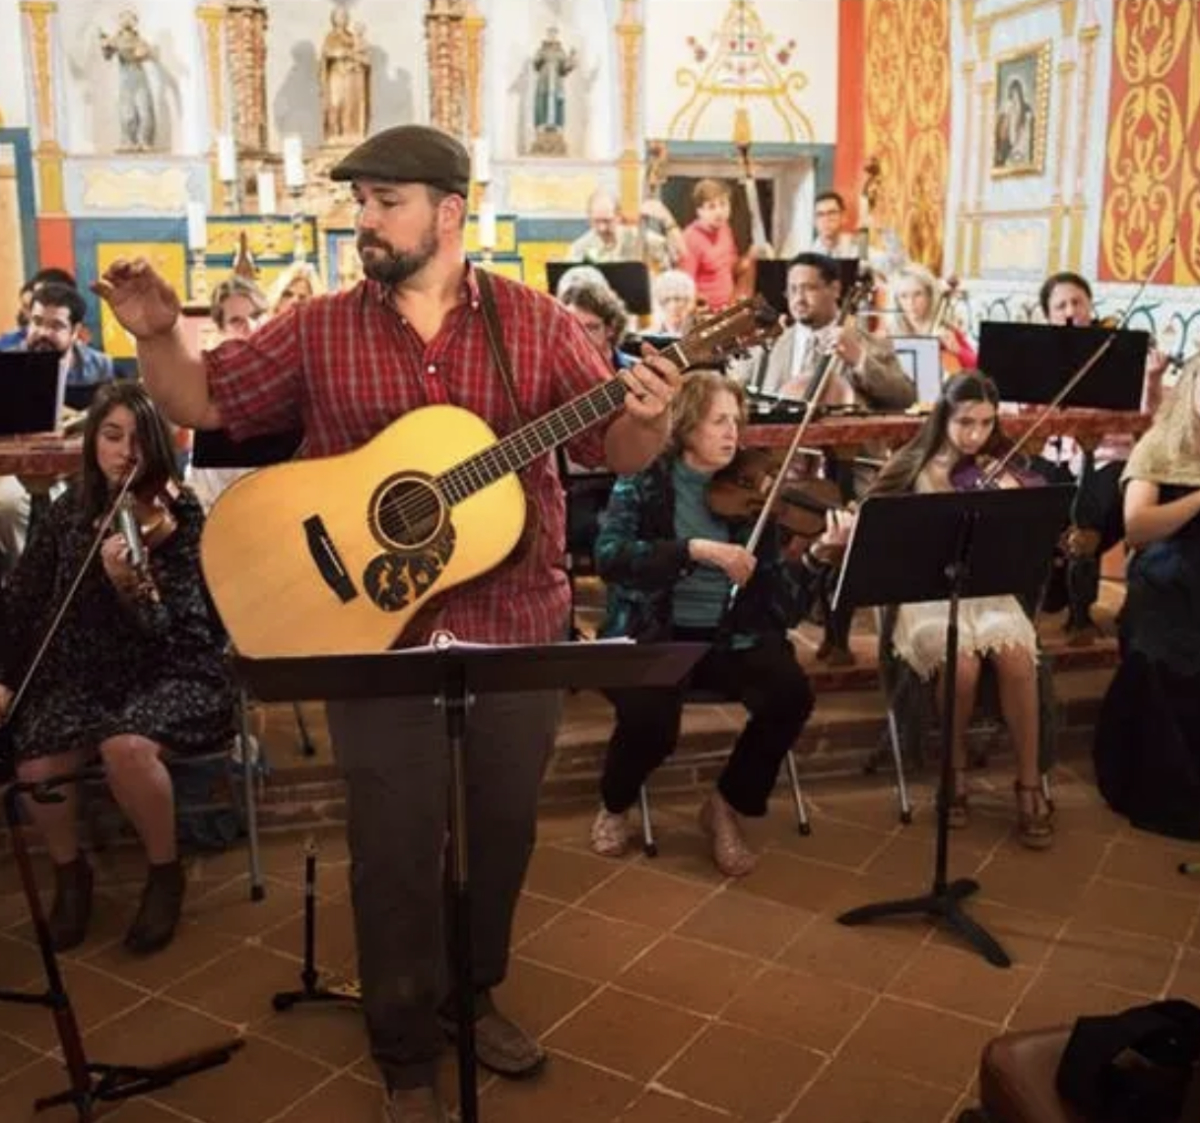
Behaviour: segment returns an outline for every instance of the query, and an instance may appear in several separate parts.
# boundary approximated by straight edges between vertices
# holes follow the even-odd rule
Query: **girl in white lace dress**
[[[951,806],[951,825],[965,826],[968,816],[966,788],[963,776],[966,761],[965,734],[976,703],[983,661],[991,662],[997,679],[1001,709],[1015,750],[1017,769],[1016,791],[1020,841],[1029,847],[1044,848],[1052,842],[1054,825],[1040,786],[1037,657],[1037,637],[1032,623],[1015,596],[968,597],[960,601],[956,707],[953,750],[955,785]],[[998,395],[993,382],[977,372],[965,372],[946,380],[939,400],[919,435],[887,461],[870,493],[952,491],[951,474],[964,455],[983,461],[997,457],[1003,440],[997,425]],[[893,635],[894,650],[924,681],[938,677],[945,661],[948,601],[900,605]],[[1022,479],[1005,473],[999,486],[1022,486]]]

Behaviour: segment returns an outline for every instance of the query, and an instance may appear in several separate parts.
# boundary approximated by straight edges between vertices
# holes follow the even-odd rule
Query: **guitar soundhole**
[[[371,499],[371,521],[373,534],[381,544],[390,549],[407,550],[422,549],[437,537],[446,517],[446,508],[436,488],[428,480],[418,477],[406,476],[393,478],[381,484]]]

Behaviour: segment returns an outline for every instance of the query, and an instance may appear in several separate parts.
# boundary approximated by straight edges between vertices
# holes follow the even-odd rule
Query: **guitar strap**
[[[476,268],[475,273],[480,295],[480,304],[490,351],[495,365],[499,371],[515,422],[513,429],[519,428],[526,422],[516,394],[515,381],[507,349],[504,343],[489,273],[484,269]],[[509,565],[522,560],[530,550],[539,525],[538,508],[525,488],[527,497],[526,510],[526,522],[521,538],[510,557]]]
[[[514,428],[519,428],[525,421],[516,394],[514,378],[508,353],[504,343],[489,274],[485,269],[476,268],[475,273],[480,294],[480,300],[490,352],[504,384],[510,407],[516,422]]]

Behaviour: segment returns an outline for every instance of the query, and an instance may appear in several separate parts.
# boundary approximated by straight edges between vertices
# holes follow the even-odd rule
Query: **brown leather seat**
[[[1069,1026],[1003,1035],[988,1042],[981,1059],[979,1079],[982,1107],[990,1123],[1090,1123],[1086,1117],[1073,1109],[1059,1095],[1056,1088],[1056,1074],[1061,1057],[1072,1031]]]

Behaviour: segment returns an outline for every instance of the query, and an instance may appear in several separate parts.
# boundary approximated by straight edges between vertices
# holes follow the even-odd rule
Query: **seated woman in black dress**
[[[627,635],[640,641],[697,640],[714,643],[681,687],[632,689],[612,692],[616,718],[601,785],[602,805],[592,828],[592,850],[606,856],[618,856],[626,849],[631,831],[626,817],[648,775],[673,752],[679,735],[684,691],[688,685],[718,692],[745,705],[751,714],[711,795],[701,809],[701,826],[711,839],[714,862],[723,874],[734,877],[749,874],[757,859],[743,836],[741,818],[763,816],[784,755],[795,743],[812,709],[813,693],[786,634],[808,608],[810,587],[824,571],[830,531],[797,563],[784,562],[773,526],[769,526],[754,555],[745,547],[752,525],[725,520],[709,511],[705,491],[714,474],[734,460],[745,418],[744,390],[738,383],[712,371],[689,375],[673,406],[672,438],[668,452],[643,472],[618,478],[602,521],[595,549],[597,570],[609,589],[603,636]],[[744,587],[725,626],[719,630],[732,584]]]
[[[161,758],[166,749],[180,754],[217,747],[232,731],[234,694],[223,656],[223,634],[208,605],[197,559],[203,515],[194,495],[180,487],[170,433],[144,389],[135,382],[115,382],[100,388],[86,420],[81,478],[53,506],[33,534],[6,591],[0,641],[0,714],[8,710],[15,690],[83,562],[114,493],[132,470],[137,491],[146,501],[158,496],[146,517],[176,528],[147,555],[152,587],[132,565],[127,539],[114,531],[105,538],[12,719],[17,775],[22,781],[37,781],[76,771],[98,753],[113,796],[133,824],[147,853],[149,870],[139,909],[124,942],[132,952],[146,954],[167,945],[174,933],[184,896],[184,874],[178,859],[172,782]],[[55,947],[64,951],[85,939],[92,903],[92,874],[77,841],[77,795],[68,785],[62,803],[25,803],[55,865],[56,891],[50,922]]]
[[[1121,663],[1104,700],[1096,732],[1095,759],[1098,784],[1108,803],[1138,826],[1178,837],[1200,838],[1200,445],[1200,359],[1190,361],[1147,432],[1136,445],[1123,471],[1126,542],[1134,551],[1127,567],[1127,598],[1120,617]]]

